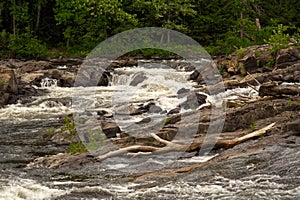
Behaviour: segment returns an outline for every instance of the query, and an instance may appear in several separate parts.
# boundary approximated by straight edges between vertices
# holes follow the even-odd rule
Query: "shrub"
[[[50,137],[54,136],[56,134],[56,130],[54,128],[50,128],[45,131],[45,136]]]
[[[279,24],[276,29],[273,30],[273,34],[270,37],[266,42],[272,46],[271,51],[275,56],[279,50],[289,47],[290,39],[290,37],[288,33],[285,33],[289,27],[288,26],[284,26],[281,24]]]
[[[255,129],[256,127],[256,122],[253,122],[249,127],[252,133]]]
[[[236,51],[237,53],[237,57],[238,59],[242,59],[245,55],[246,53],[245,49],[241,48]]]
[[[87,150],[84,144],[80,141],[81,142],[74,142],[70,143],[70,152],[71,154],[82,153],[86,152]]]
[[[87,150],[85,146],[80,139],[77,132],[75,128],[75,124],[73,120],[72,121],[69,117],[65,117],[64,120],[65,125],[60,129],[65,132],[66,132],[65,134],[66,140],[67,138],[70,142],[70,153],[73,154],[86,152]]]
[[[2,30],[2,32],[0,34],[0,55],[1,57],[5,57],[8,55],[6,55],[8,51],[9,38],[9,34],[5,31],[7,30]]]
[[[47,46],[35,37],[32,37],[30,33],[23,33],[16,36],[10,35],[9,38],[9,42],[8,47],[9,57],[23,58],[38,59],[45,58],[47,55]]]
[[[253,45],[254,43],[249,40],[249,39],[244,37],[242,38],[232,32],[227,32],[229,33],[224,34],[224,38],[216,41],[215,45],[207,47],[206,48],[207,52],[213,55],[218,55],[227,54],[227,55],[232,53],[238,49],[239,49]]]
[[[270,67],[274,67],[275,65],[275,60],[276,59],[272,58],[267,62],[269,63],[266,63],[266,66]]]

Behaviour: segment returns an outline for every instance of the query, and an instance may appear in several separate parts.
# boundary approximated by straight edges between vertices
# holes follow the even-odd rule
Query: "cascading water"
[[[56,87],[57,87],[57,81],[56,79],[52,79],[47,77],[43,79],[42,79],[41,83],[41,87],[43,88]]]
[[[177,91],[183,88],[193,90],[193,83],[187,81],[190,72],[163,67],[157,64],[143,63],[138,67],[128,67],[116,69],[110,86],[106,87],[72,88],[57,87],[57,80],[48,78],[43,79],[37,90],[48,91],[41,96],[33,97],[31,103],[10,105],[0,109],[0,191],[0,200],[33,199],[111,199],[225,199],[233,199],[233,194],[238,196],[234,199],[251,198],[267,199],[271,196],[277,199],[295,199],[300,196],[299,187],[295,187],[292,182],[292,177],[283,176],[259,175],[246,177],[239,180],[214,174],[214,170],[223,167],[217,165],[212,169],[205,169],[188,174],[184,177],[173,179],[166,178],[167,182],[158,180],[159,184],[145,180],[143,182],[131,183],[132,178],[119,172],[118,168],[125,167],[113,163],[105,168],[102,163],[89,163],[76,166],[54,169],[26,169],[26,164],[39,157],[51,154],[56,154],[67,151],[65,146],[58,146],[43,137],[45,130],[52,127],[59,128],[63,125],[60,118],[75,112],[70,104],[74,90],[81,96],[86,98],[82,104],[83,108],[88,104],[95,103],[95,108],[90,112],[105,110],[114,114],[119,126],[128,132],[136,130],[129,126],[134,122],[138,122],[144,118],[150,117],[159,123],[160,117],[181,103],[186,99],[177,97]],[[213,103],[220,98],[232,99],[237,98],[236,94],[257,97],[257,92],[251,88],[238,89],[229,90],[224,93],[213,96],[208,96],[208,102]],[[128,117],[124,114],[122,107],[145,105],[150,102],[154,102],[158,111],[151,113],[145,113]],[[169,162],[167,157],[162,162],[153,159],[141,164],[153,163],[162,166]],[[181,160],[182,163],[192,163],[208,161],[195,158]],[[250,172],[252,165],[246,163],[243,176]],[[283,160],[291,155],[296,156],[293,152],[282,152]],[[125,107],[125,114],[129,111]],[[208,181],[207,177],[212,177]]]
[[[139,137],[149,137],[148,133],[152,131],[155,132],[162,128],[163,124],[168,112],[173,109],[185,100],[185,98],[177,98],[177,92],[183,88],[190,90],[192,90],[192,83],[187,81],[188,78],[191,72],[180,71],[158,63],[149,63],[142,63],[137,67],[123,68],[117,69],[112,79],[112,86],[116,88],[116,90],[112,95],[114,113],[114,117],[120,128],[127,133],[132,134],[139,135]],[[152,107],[150,107],[149,112],[132,116],[130,108],[134,107],[137,108],[150,103],[152,103]],[[146,118],[152,121],[146,125],[140,126],[135,124]]]

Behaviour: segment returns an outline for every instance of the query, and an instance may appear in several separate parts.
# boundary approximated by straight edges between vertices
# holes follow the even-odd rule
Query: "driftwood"
[[[156,140],[165,145],[164,147],[158,148],[160,147],[148,146],[136,145],[123,148],[98,156],[97,159],[99,161],[107,159],[107,158],[117,156],[126,153],[130,152],[134,152],[133,154],[131,153],[130,155],[148,155],[152,153],[162,153],[172,151],[183,151],[190,152],[195,151],[200,148],[203,143],[202,142],[194,143],[190,145],[184,145],[171,142],[163,139],[156,135],[152,133],[151,136]],[[275,123],[270,124],[270,125],[241,137],[232,139],[231,140],[227,139],[216,140],[215,147],[220,148],[231,148],[238,144],[239,144],[248,140],[252,138],[257,137],[262,135],[268,130],[272,128],[275,124]]]
[[[300,85],[295,84],[293,85],[279,85],[275,82],[269,82],[271,83],[266,83],[262,85],[261,86],[259,90],[259,95],[262,96],[273,96],[277,97],[285,95],[292,95],[290,96],[299,95],[300,93]]]

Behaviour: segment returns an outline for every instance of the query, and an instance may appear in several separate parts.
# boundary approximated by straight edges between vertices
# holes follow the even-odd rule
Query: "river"
[[[9,200],[26,199],[30,200],[51,199],[201,199],[299,199],[300,195],[299,176],[296,172],[289,175],[266,173],[266,171],[259,171],[252,173],[256,167],[242,159],[233,163],[216,165],[212,169],[206,168],[169,178],[156,178],[141,180],[136,180],[133,175],[137,173],[136,166],[131,169],[127,162],[123,163],[112,159],[105,163],[95,162],[79,165],[63,166],[55,169],[37,168],[30,169],[25,166],[40,156],[59,154],[68,151],[68,145],[56,145],[48,138],[44,137],[45,131],[50,128],[60,128],[63,124],[63,117],[77,111],[72,106],[72,98],[76,89],[76,95],[85,96],[88,102],[94,101],[92,112],[103,110],[110,112],[117,110],[126,103],[140,105],[155,100],[156,106],[167,112],[183,101],[177,98],[176,93],[180,88],[193,89],[194,83],[187,81],[187,77],[192,72],[180,69],[159,68],[144,61],[149,67],[128,67],[117,69],[111,80],[111,84],[107,87],[73,88],[66,88],[58,87],[53,83],[44,81],[42,85],[36,85],[36,89],[45,91],[44,95],[34,97],[30,103],[9,105],[4,108],[0,109],[0,153],[1,157],[0,164],[0,199]],[[145,171],[152,171],[204,162],[218,155],[218,152],[212,152],[204,156],[190,156],[180,160],[173,161],[171,156],[156,160],[153,156],[142,163],[133,163]],[[159,130],[159,124],[156,120],[166,116],[165,111],[159,114],[150,112],[132,116],[114,114],[120,128],[133,135],[136,127],[130,125],[144,118],[151,117]],[[282,155],[289,164],[290,169],[298,166],[299,151],[295,150],[283,150]],[[222,95],[228,99],[234,99],[236,93],[257,96],[257,92],[250,88],[228,91]],[[138,75],[145,77],[137,84],[131,84],[133,79]],[[208,101],[213,102],[215,98],[209,96]],[[142,131],[137,133],[143,137]],[[186,112],[183,108],[180,112]],[[96,101],[89,98],[94,97]],[[289,157],[292,153],[294,157]],[[150,165],[151,169],[147,170]]]

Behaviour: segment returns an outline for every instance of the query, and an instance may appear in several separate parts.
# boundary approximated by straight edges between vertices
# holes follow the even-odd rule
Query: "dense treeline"
[[[63,54],[72,55],[84,55],[100,42],[117,33],[137,27],[153,26],[174,29],[191,36],[207,49],[211,54],[227,54],[241,47],[269,42],[278,42],[278,40],[290,39],[289,36],[297,35],[300,24],[300,1],[295,0],[179,0],[60,0],[5,0],[0,2],[0,57],[38,58]]]

